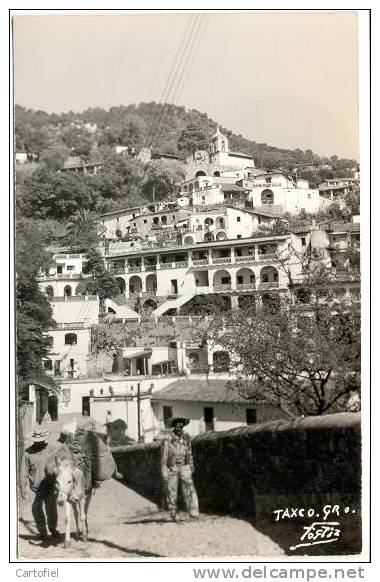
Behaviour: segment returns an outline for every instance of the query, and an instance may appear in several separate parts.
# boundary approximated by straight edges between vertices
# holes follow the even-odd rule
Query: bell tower
[[[229,153],[228,139],[221,132],[218,125],[215,133],[211,139],[211,148],[210,159],[211,163],[219,165],[223,165],[228,166],[228,151]]]

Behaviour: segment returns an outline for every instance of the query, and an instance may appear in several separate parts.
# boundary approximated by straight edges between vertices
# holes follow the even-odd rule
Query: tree
[[[79,156],[85,158],[89,158],[93,145],[93,138],[91,134],[83,127],[79,127],[75,125],[67,125],[61,133],[60,137],[62,141],[71,151],[74,156]]]
[[[199,124],[190,124],[182,130],[179,136],[178,141],[178,150],[183,153],[185,157],[189,155],[193,156],[197,150],[207,150],[209,146],[209,134],[206,128],[202,125],[198,123]]]
[[[348,193],[345,197],[345,202],[348,209],[350,213],[350,215],[360,214],[360,193],[359,189],[356,189],[351,192]]]
[[[60,170],[69,156],[70,151],[65,145],[57,144],[41,151],[39,158],[39,162],[45,167],[50,170]]]
[[[121,293],[115,277],[105,268],[104,262],[101,254],[94,246],[87,251],[86,260],[83,266],[83,273],[89,275],[89,277],[84,279],[79,285],[79,291],[85,294],[98,295],[100,302],[100,306],[103,307],[105,298],[110,298]]]
[[[90,211],[86,209],[81,209],[73,215],[69,221],[66,239],[67,244],[78,252],[86,252],[91,248],[97,247],[106,228],[100,223],[95,212]]]
[[[147,129],[146,124],[143,118],[134,114],[127,114],[117,123],[115,123],[105,129],[101,138],[100,143],[107,145],[125,145],[129,147],[133,147],[138,150],[143,146],[145,136]]]
[[[44,168],[36,171],[30,176],[26,177],[22,185],[22,190],[17,192],[17,202],[23,215],[36,218],[43,218],[50,217],[59,220],[65,220],[81,209],[95,210],[103,199],[95,187],[97,183],[96,176],[69,173],[55,173]]]
[[[54,327],[55,323],[52,318],[52,310],[47,298],[40,290],[37,279],[40,269],[47,269],[50,263],[50,256],[45,250],[45,240],[43,231],[35,222],[24,218],[19,218],[16,227],[16,300],[17,316],[16,320],[17,342],[16,350],[18,385],[22,385],[23,381],[36,373],[43,376],[42,365],[42,358],[47,356],[51,343],[51,339],[46,333],[50,327]]]
[[[245,398],[278,408],[291,417],[302,415],[320,415],[330,411],[344,410],[346,402],[354,394],[360,391],[360,314],[356,305],[345,302],[333,305],[322,302],[305,312],[289,302],[280,309],[264,309],[254,317],[248,318],[244,311],[236,311],[224,323],[224,327],[211,328],[208,333],[212,340],[228,352],[240,371],[238,380],[230,388]]]
[[[225,312],[227,309],[225,298],[217,294],[213,295],[197,295],[190,300],[181,307],[180,311],[180,315],[211,315],[215,316],[221,312]]]
[[[152,195],[153,188],[154,189],[156,200],[162,200],[175,195],[178,191],[180,183],[185,178],[185,172],[182,164],[176,161],[168,160],[155,160],[149,163],[147,168],[146,175],[143,185],[143,192],[148,200]]]
[[[279,266],[288,275],[290,294],[282,298],[276,293],[262,295],[263,306],[252,318],[252,312],[244,309],[233,311],[229,318],[215,319],[209,327],[208,336],[211,342],[226,350],[239,371],[239,379],[230,387],[242,397],[279,408],[291,417],[302,415],[317,415],[339,410],[344,410],[349,399],[360,392],[360,308],[357,302],[339,299],[336,294],[337,282],[334,274],[326,265],[322,257],[306,254],[299,255],[292,249],[277,257]],[[294,282],[287,268],[290,259],[300,261],[303,274],[302,286]]]

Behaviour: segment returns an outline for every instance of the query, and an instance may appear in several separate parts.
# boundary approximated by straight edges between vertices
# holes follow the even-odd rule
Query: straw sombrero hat
[[[174,416],[168,420],[168,425],[169,427],[173,427],[175,423],[180,422],[185,426],[189,424],[190,423],[190,419],[188,417],[178,416]]]

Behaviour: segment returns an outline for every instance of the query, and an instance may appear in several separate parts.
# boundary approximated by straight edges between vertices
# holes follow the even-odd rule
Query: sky
[[[256,142],[287,148],[311,149],[318,154],[358,159],[358,92],[357,15],[353,12],[269,12],[210,13],[105,13],[16,15],[13,22],[14,36],[14,102],[26,107],[53,112],[78,111],[98,106],[108,109],[112,106],[143,102],[170,102],[203,112],[223,126]]]

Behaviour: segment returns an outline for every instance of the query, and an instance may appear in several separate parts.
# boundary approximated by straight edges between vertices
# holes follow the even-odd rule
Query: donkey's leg
[[[65,503],[65,539],[64,546],[65,548],[70,547],[71,543],[70,536],[70,532],[71,508],[70,504],[67,500]]]
[[[86,496],[85,501],[84,507],[85,517],[85,525],[87,534],[88,536],[88,515],[89,507],[92,497],[92,489],[91,489]]]
[[[78,542],[80,539],[80,535],[79,518],[78,503],[76,502],[73,503],[73,508],[76,525],[77,537]]]
[[[87,541],[87,530],[86,521],[85,502],[86,500],[84,494],[83,496],[79,501],[79,506],[80,516],[82,528],[83,541]]]

